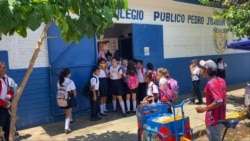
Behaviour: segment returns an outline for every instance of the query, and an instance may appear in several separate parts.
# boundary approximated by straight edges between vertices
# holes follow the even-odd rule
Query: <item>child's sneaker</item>
[[[17,131],[16,132],[15,130],[15,134],[14,138],[16,139],[21,136],[19,134]]]
[[[65,133],[68,134],[71,132],[71,129],[65,129]]]

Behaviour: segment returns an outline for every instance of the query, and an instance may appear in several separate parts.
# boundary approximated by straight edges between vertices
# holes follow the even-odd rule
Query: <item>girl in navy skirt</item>
[[[66,89],[69,93],[70,101],[69,100],[69,105],[66,107],[65,107],[61,109],[66,109],[65,122],[65,133],[67,134],[71,132],[71,129],[69,128],[71,117],[72,119],[72,108],[75,108],[77,106],[75,96],[76,98],[76,89],[74,81],[73,81],[70,79],[71,75],[70,69],[66,69],[68,68],[64,69],[63,69],[60,74],[59,79],[57,86],[58,88],[62,87],[66,87]]]
[[[122,110],[122,115],[125,116],[126,116],[125,111],[125,107],[124,102],[122,97],[124,93],[123,85],[122,74],[122,68],[119,64],[118,66],[118,59],[114,58],[112,58],[112,64],[108,69],[109,74],[110,78],[109,89],[111,95],[112,93],[113,110],[115,113],[116,109],[116,100],[118,99],[119,102]]]
[[[98,62],[100,70],[99,81],[99,85],[100,101],[100,115],[105,116],[106,116],[106,112],[107,112],[106,108],[106,104],[108,93],[108,78],[107,80],[108,73],[106,67],[106,60],[102,58],[100,58]]]
[[[127,82],[125,86],[126,92],[127,92],[126,94],[126,98],[127,112],[125,113],[129,114],[130,112],[130,101],[132,95],[133,110],[133,113],[137,112],[136,111],[136,96],[138,88],[138,86],[132,89],[129,88],[127,84],[129,82]],[[131,62],[128,62],[127,68],[126,77],[131,76],[135,76],[137,83],[138,81],[137,70],[133,62],[129,61]]]

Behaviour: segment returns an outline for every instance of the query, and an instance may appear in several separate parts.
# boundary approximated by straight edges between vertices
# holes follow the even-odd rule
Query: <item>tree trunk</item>
[[[11,103],[11,117],[10,132],[9,139],[10,141],[14,141],[15,127],[17,118],[16,114],[18,102],[20,98],[28,80],[33,70],[35,63],[36,60],[40,51],[40,48],[43,42],[46,37],[48,29],[51,23],[50,21],[49,24],[48,22],[44,28],[39,40],[38,41],[36,45],[36,47],[32,57],[30,61],[30,63],[25,75],[18,89],[17,93],[14,98],[12,102]]]

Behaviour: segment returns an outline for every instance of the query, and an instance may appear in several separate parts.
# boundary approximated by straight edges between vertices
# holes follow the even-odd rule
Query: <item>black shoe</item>
[[[96,118],[91,118],[91,121],[98,121],[102,119],[101,117],[94,117]]]
[[[70,122],[71,123],[75,122],[75,119],[71,119]]]
[[[130,111],[126,111],[126,114],[130,114]]]
[[[205,104],[202,102],[197,102],[194,104],[199,105]]]
[[[112,112],[116,112],[116,110],[112,110]]]
[[[132,111],[133,114],[136,114],[136,111]]]
[[[127,117],[126,113],[122,113],[123,118],[124,117]]]
[[[108,114],[104,113],[98,113],[102,116],[106,116]]]
[[[104,113],[109,113],[111,111],[109,110],[105,110]]]
[[[16,139],[21,136],[19,135],[18,131],[15,131],[15,135],[14,138]]]
[[[65,134],[67,134],[71,133],[71,129],[65,129]]]

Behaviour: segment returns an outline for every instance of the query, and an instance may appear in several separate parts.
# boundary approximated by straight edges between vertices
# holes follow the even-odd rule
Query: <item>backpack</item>
[[[90,82],[92,78],[95,78],[97,83],[97,77],[92,75],[88,80],[86,84],[83,88],[83,95],[87,97],[89,97],[91,92],[91,82]]]
[[[170,96],[172,100],[176,98],[177,98],[179,91],[179,86],[177,80],[176,80],[172,78],[168,78],[167,81],[167,92],[169,96]]]
[[[68,85],[66,86],[62,86],[64,87],[59,86],[61,87],[57,90],[57,93],[56,97],[58,106],[63,108],[68,106],[69,102],[69,93],[66,89]]]
[[[137,75],[135,74],[133,75],[127,75],[126,80],[127,78],[127,84],[130,90],[137,88],[139,84]]]
[[[156,71],[151,71],[153,80],[155,83],[157,80],[157,75]]]
[[[179,88],[178,83],[175,79],[171,78],[168,78],[163,90],[159,88],[159,91],[160,101],[165,102],[171,100],[175,100],[173,99],[177,98],[179,92]]]

